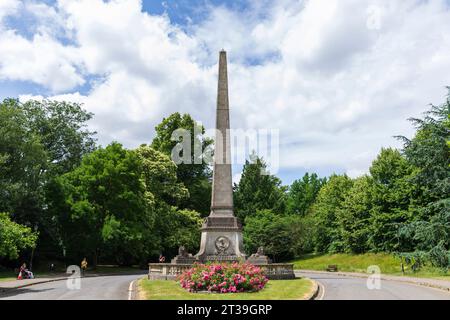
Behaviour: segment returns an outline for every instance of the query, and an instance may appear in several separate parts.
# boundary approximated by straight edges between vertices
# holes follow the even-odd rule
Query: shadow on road
[[[44,292],[53,290],[53,288],[43,289],[38,289],[30,287],[27,287],[23,288],[4,288],[0,290],[0,298],[4,298],[16,296],[27,293],[33,293]]]

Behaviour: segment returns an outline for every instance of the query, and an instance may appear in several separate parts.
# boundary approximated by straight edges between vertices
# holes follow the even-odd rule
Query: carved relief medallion
[[[221,236],[217,238],[215,242],[215,246],[217,250],[218,254],[226,254],[228,249],[230,245],[230,241],[227,237],[223,236]]]

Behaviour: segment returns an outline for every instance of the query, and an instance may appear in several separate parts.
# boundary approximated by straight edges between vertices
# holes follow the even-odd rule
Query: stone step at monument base
[[[176,280],[177,276],[181,275],[185,271],[192,268],[193,264],[182,264],[160,263],[150,263],[149,266],[148,280]],[[272,264],[264,264],[258,265],[263,271],[266,276],[269,280],[287,280],[296,278],[294,271],[293,264],[274,263]]]

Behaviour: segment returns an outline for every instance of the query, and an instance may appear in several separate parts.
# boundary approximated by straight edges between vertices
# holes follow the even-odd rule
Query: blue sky
[[[246,130],[277,129],[280,135],[279,170],[275,170],[286,185],[309,171],[325,176],[334,172],[345,173],[355,177],[368,172],[370,164],[382,147],[400,147],[395,135],[413,135],[413,129],[405,119],[423,113],[429,103],[442,103],[447,93],[445,87],[450,84],[450,15],[448,0],[394,0],[390,1],[356,0],[205,1],[93,0],[1,0],[0,5],[0,99],[7,97],[60,99],[82,103],[95,117],[89,125],[99,133],[99,141],[103,146],[116,139],[131,148],[152,140],[154,126],[165,116],[176,111],[190,113],[208,128],[214,127],[218,51],[224,47],[228,53],[232,128]],[[234,172],[236,181],[241,167],[236,164]]]

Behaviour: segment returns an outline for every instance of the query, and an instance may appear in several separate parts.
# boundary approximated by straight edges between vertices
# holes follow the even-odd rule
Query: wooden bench
[[[327,266],[326,271],[331,272],[337,272],[338,270],[338,266],[336,265],[328,265],[328,268]]]

